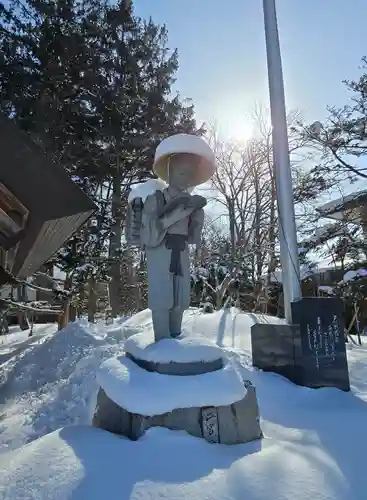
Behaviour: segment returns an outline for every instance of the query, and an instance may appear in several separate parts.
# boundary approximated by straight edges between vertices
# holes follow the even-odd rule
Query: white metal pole
[[[280,47],[277,23],[275,0],[263,0],[263,5],[266,45],[268,73],[272,127],[273,157],[276,185],[280,242],[280,253],[284,299],[285,315],[287,322],[292,323],[291,302],[301,298],[300,273],[295,216],[292,181],[290,163],[284,89]]]

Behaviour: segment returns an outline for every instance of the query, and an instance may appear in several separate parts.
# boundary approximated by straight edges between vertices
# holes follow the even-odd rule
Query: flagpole
[[[280,248],[280,258],[281,262],[285,317],[292,324],[291,302],[301,299],[301,290],[300,273],[293,191],[289,152],[285,99],[282,66],[277,21],[275,0],[263,0],[263,8],[266,44],[269,90],[272,127],[273,159],[276,187]]]

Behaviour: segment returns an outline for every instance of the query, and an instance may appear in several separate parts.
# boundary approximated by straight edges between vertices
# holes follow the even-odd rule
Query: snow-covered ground
[[[85,322],[70,325],[58,334],[54,325],[40,325],[31,339],[24,333],[13,333],[0,341],[0,499],[149,500],[360,500],[366,499],[367,483],[364,475],[367,444],[367,345],[348,347],[348,355],[352,390],[349,394],[333,389],[312,390],[298,387],[277,375],[253,371],[251,365],[250,327],[257,317],[231,310],[205,315],[191,309],[185,316],[185,329],[203,335],[227,349],[238,368],[251,377],[257,391],[265,438],[260,442],[234,446],[213,445],[181,433],[152,428],[138,443],[89,427],[97,389],[95,372],[103,360],[122,353],[125,338],[151,325],[150,312],[144,311],[127,321],[108,326],[98,324],[92,327]]]

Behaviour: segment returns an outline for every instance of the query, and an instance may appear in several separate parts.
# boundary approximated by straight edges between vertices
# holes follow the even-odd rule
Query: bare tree
[[[217,160],[217,170],[212,180],[212,189],[216,192],[215,201],[222,205],[228,218],[228,223],[230,239],[232,267],[238,258],[242,259],[247,255],[253,260],[254,268],[253,278],[257,280],[261,275],[266,256],[263,250],[267,245],[266,236],[269,231],[269,216],[271,185],[265,157],[263,141],[258,139],[251,140],[242,147],[236,144],[232,144],[219,140],[214,131],[212,131],[210,138]]]
[[[217,163],[217,171],[212,180],[212,188],[216,194],[215,201],[224,207],[224,212],[228,218],[228,227],[231,245],[231,258],[233,266],[237,259],[248,259],[252,272],[252,282],[257,282],[266,271],[268,278],[278,266],[277,243],[278,233],[276,197],[276,189],[272,150],[272,131],[268,112],[263,107],[254,107],[253,118],[255,126],[253,138],[245,144],[235,144],[220,139],[214,126],[210,128],[208,138],[215,152]],[[288,115],[289,133],[289,144],[292,166],[295,172],[299,171],[304,160],[303,143],[298,134],[291,127],[300,120],[299,112],[293,111]]]

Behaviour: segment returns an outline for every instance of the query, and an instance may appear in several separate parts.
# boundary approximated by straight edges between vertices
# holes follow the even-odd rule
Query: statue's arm
[[[161,224],[164,229],[167,229],[179,221],[185,218],[190,216],[193,213],[194,209],[193,207],[188,208],[178,207],[170,212],[159,219],[159,223]]]
[[[185,208],[180,204],[171,205],[171,210],[163,211],[157,195],[154,194],[147,197],[144,204],[144,208],[142,217],[141,240],[143,245],[148,248],[153,248],[159,246],[163,240],[169,227],[170,227],[180,220],[190,215],[194,209],[193,207]]]
[[[160,245],[169,227],[186,217],[191,216],[192,220],[191,225],[193,234],[193,243],[200,243],[200,237],[204,215],[201,207],[206,204],[205,198],[198,196],[182,196],[173,203],[169,203],[164,206],[169,209],[163,210],[159,205],[156,193],[146,197],[142,217],[141,241],[144,246],[148,248]]]
[[[200,196],[196,195],[191,195],[184,193],[178,197],[171,200],[164,206],[162,210],[158,209],[158,215],[161,223],[164,229],[168,229],[172,225],[181,220],[192,215],[196,211],[200,210],[206,203],[206,199]]]
[[[158,216],[163,217],[177,209],[186,210],[191,209],[191,211],[197,210],[204,207],[207,203],[206,199],[199,195],[191,195],[187,193],[182,193],[182,194],[172,199],[166,204],[158,210]]]
[[[195,244],[198,248],[201,243],[201,236],[204,223],[204,210],[201,208],[191,214],[189,223],[188,236],[188,244]]]
[[[183,193],[183,194],[176,197],[168,201],[165,205],[160,207],[158,210],[158,217],[162,218],[168,214],[172,212],[178,208],[188,208],[190,201],[190,195],[186,193]]]

